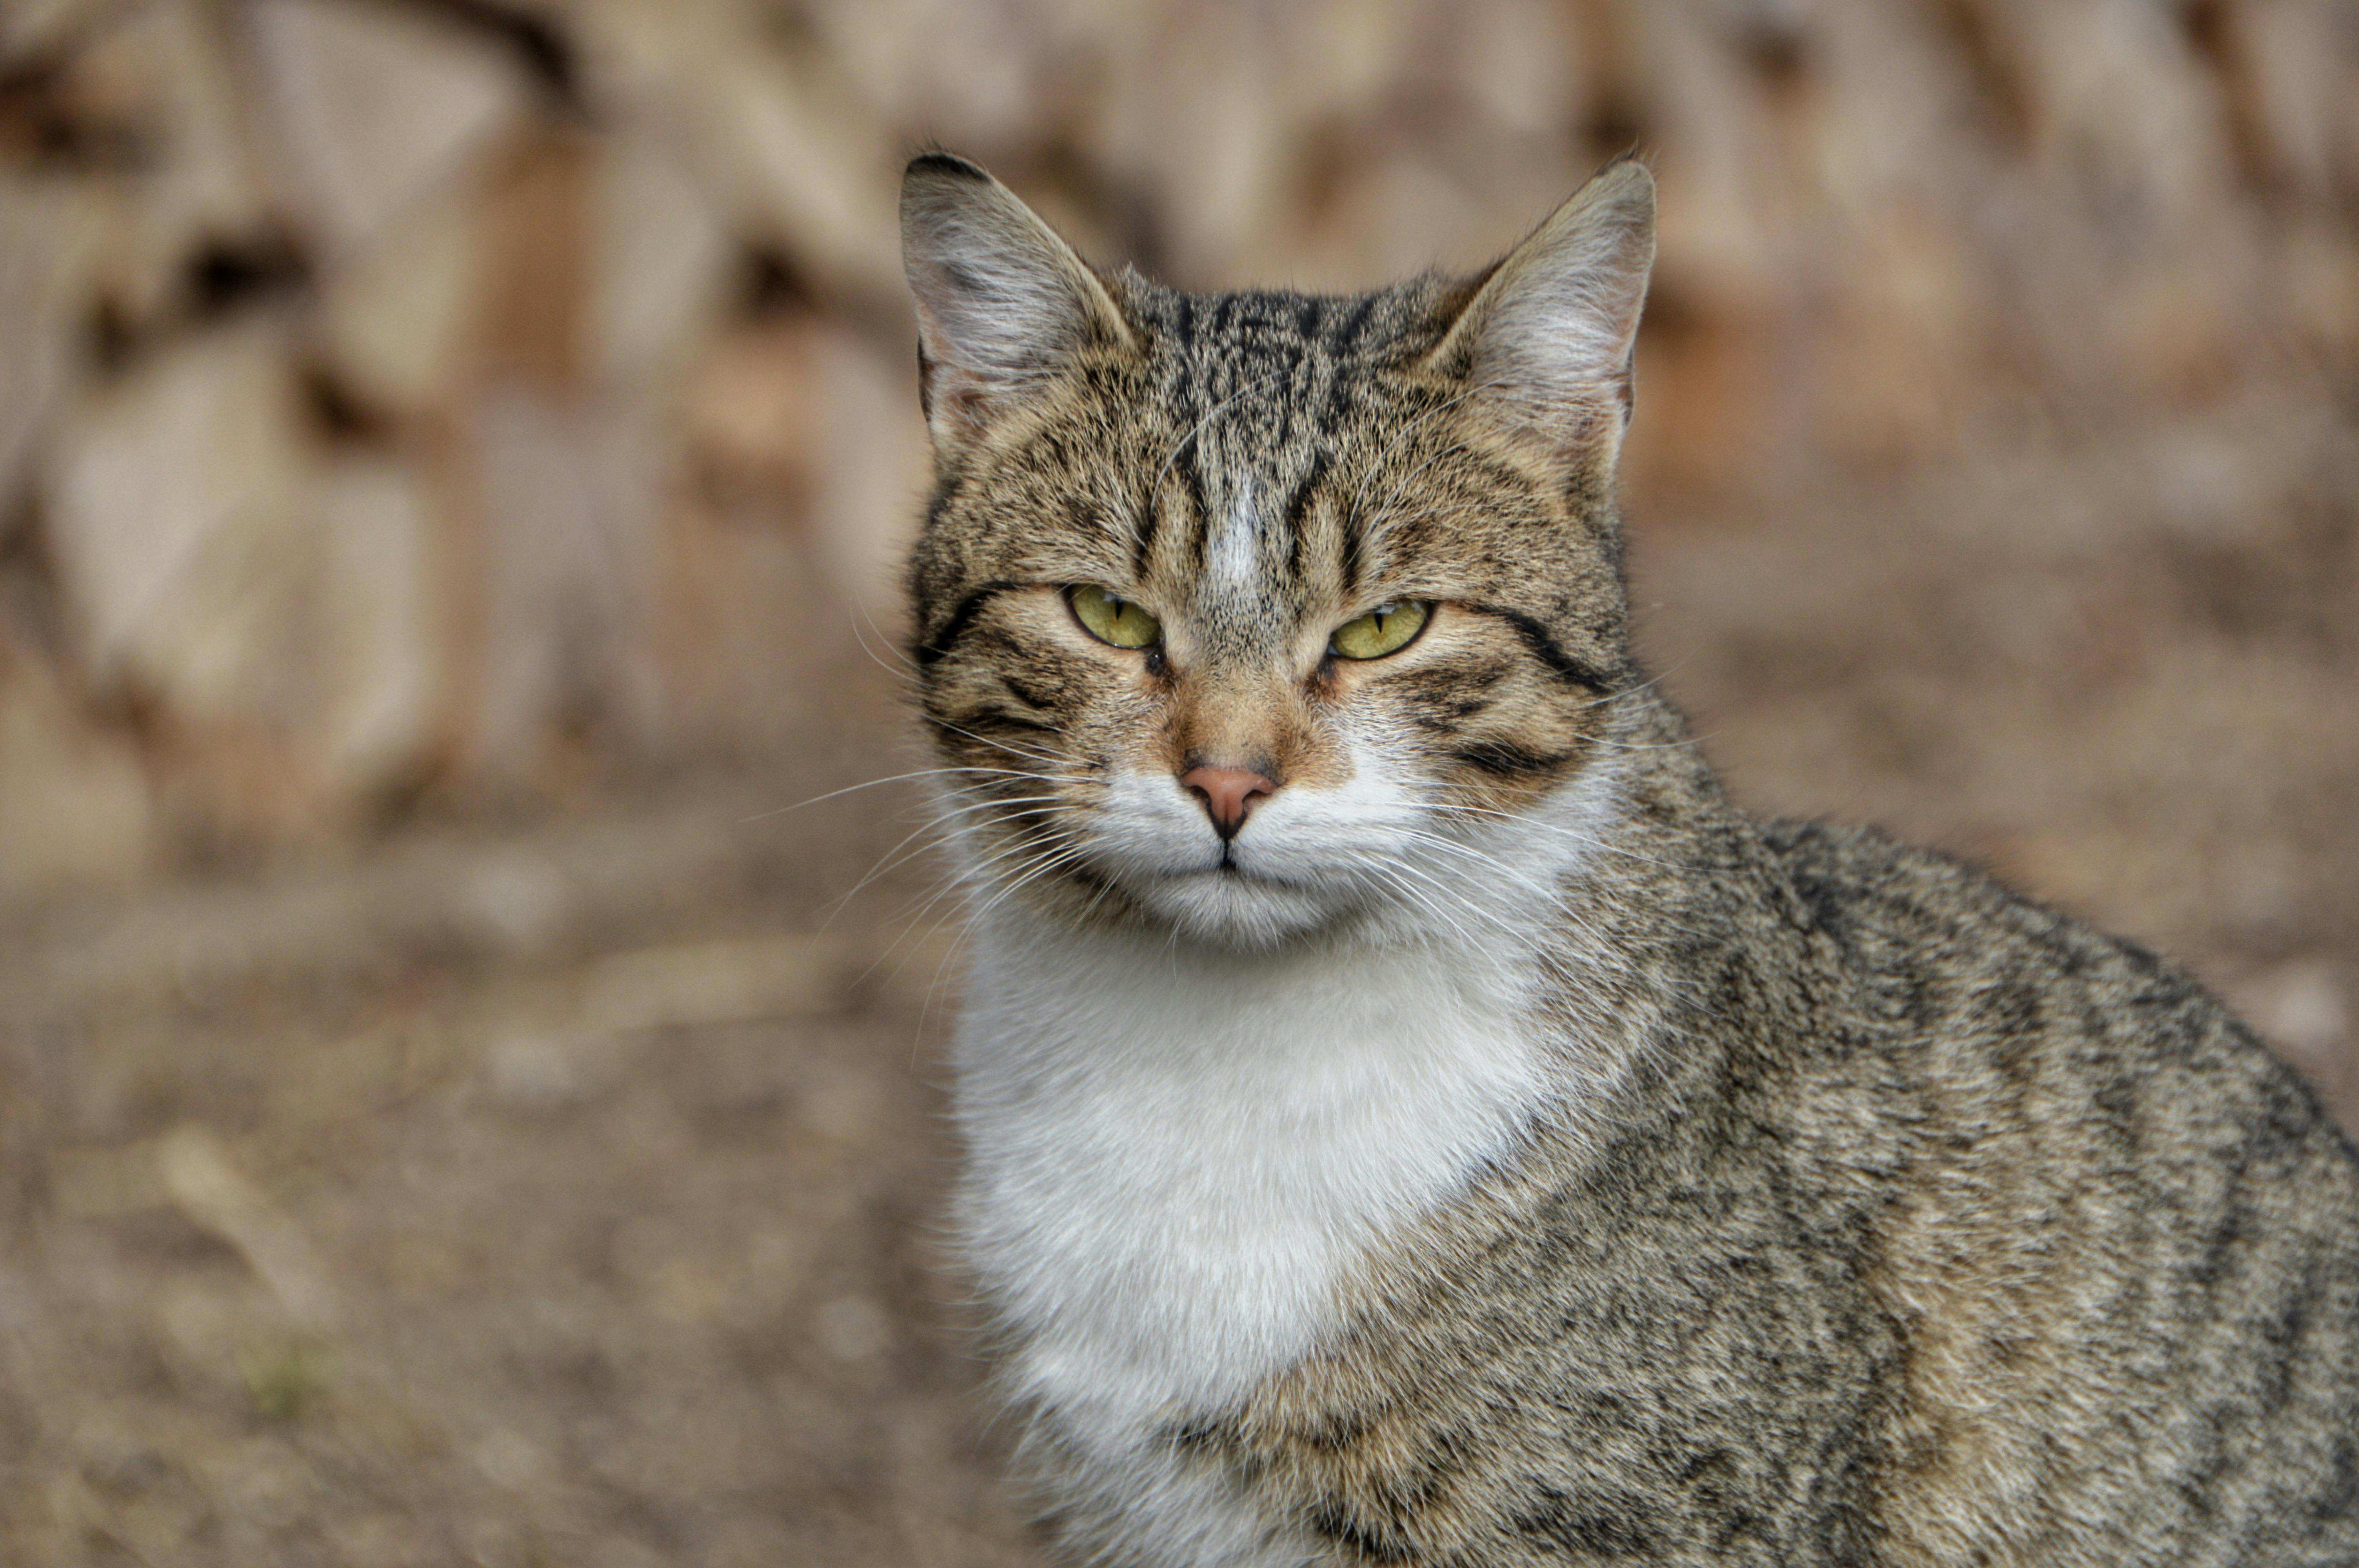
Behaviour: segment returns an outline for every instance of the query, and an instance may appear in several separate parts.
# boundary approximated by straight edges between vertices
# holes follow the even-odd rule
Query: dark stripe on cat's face
[[[1199,431],[1192,428],[1180,439],[1169,465],[1180,480],[1189,502],[1189,550],[1191,568],[1200,576],[1204,567],[1204,553],[1210,528],[1211,508],[1202,471],[1197,461]]]
[[[1450,755],[1499,779],[1519,781],[1552,778],[1583,755],[1580,750],[1549,753],[1537,752],[1504,741],[1478,741],[1453,749]]]
[[[1332,454],[1322,446],[1314,455],[1310,471],[1296,487],[1285,508],[1285,529],[1288,546],[1288,554],[1289,572],[1298,581],[1303,577],[1306,556],[1305,520],[1319,486],[1328,470]]]
[[[1006,581],[991,581],[973,589],[957,605],[942,626],[915,647],[914,655],[920,666],[929,666],[948,654],[994,596],[1017,587],[1016,583]]]
[[[1601,697],[1613,690],[1610,676],[1567,654],[1547,627],[1530,614],[1493,605],[1480,605],[1472,607],[1499,618],[1514,628],[1533,654],[1563,680]]]

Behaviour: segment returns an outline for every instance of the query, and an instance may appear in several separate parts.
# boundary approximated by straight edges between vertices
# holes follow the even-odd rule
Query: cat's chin
[[[1160,876],[1133,894],[1151,914],[1168,922],[1180,935],[1209,945],[1261,951],[1326,931],[1351,918],[1355,910],[1332,896],[1224,868]]]

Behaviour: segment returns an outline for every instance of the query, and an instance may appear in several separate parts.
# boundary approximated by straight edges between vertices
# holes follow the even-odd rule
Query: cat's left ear
[[[949,155],[932,152],[915,158],[905,172],[900,206],[905,269],[918,312],[926,416],[939,452],[953,454],[1093,342],[1129,347],[1135,337],[1104,286],[1064,241],[1007,189],[980,167]]]
[[[1597,175],[1494,268],[1426,359],[1429,367],[1460,377],[1512,423],[1573,460],[1611,473],[1631,412],[1633,349],[1655,252],[1655,181],[1644,164],[1625,159]]]

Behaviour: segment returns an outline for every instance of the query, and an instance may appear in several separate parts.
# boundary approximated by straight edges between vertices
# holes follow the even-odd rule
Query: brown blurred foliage
[[[1664,261],[1648,319],[1636,484],[1647,495],[1720,488],[1831,460],[1891,464],[2025,426],[2078,427],[2205,403],[2359,360],[2359,20],[2336,0],[1590,0],[1251,5],[591,0],[542,7],[473,0],[12,0],[0,28],[0,886],[131,875],[204,845],[334,836],[425,796],[542,795],[625,761],[789,742],[858,620],[891,621],[890,563],[925,471],[911,402],[892,208],[899,158],[932,140],[987,160],[1097,255],[1202,287],[1256,278],[1339,289],[1495,253],[1605,157],[1636,146],[1660,165]]]
[[[1745,800],[1892,823],[2192,962],[2359,1125],[2359,11],[2345,0],[0,0],[0,1560],[14,1563],[1012,1563],[1036,1560],[974,1399],[955,1287],[927,1240],[947,1155],[929,1064],[956,964],[906,786],[780,807],[896,772],[893,565],[928,479],[893,222],[899,162],[929,143],[984,159],[1098,258],[1201,287],[1269,281],[1334,289],[1486,259],[1609,157],[1636,147],[1660,173],[1664,223],[1626,479],[1647,650]]]

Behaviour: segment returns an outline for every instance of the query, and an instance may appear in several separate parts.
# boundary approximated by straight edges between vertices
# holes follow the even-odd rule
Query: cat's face
[[[1019,897],[1073,919],[1163,925],[1196,939],[1257,947],[1365,916],[1416,912],[1447,922],[1471,882],[1503,875],[1498,840],[1593,763],[1605,707],[1628,672],[1610,481],[1626,401],[1627,351],[1650,250],[1651,185],[1634,165],[1603,177],[1478,287],[1424,280],[1357,299],[1262,294],[1194,297],[1090,274],[1014,198],[970,166],[934,157],[913,165],[903,207],[941,483],[913,564],[922,708],[950,773],[947,803],[983,897]]]

